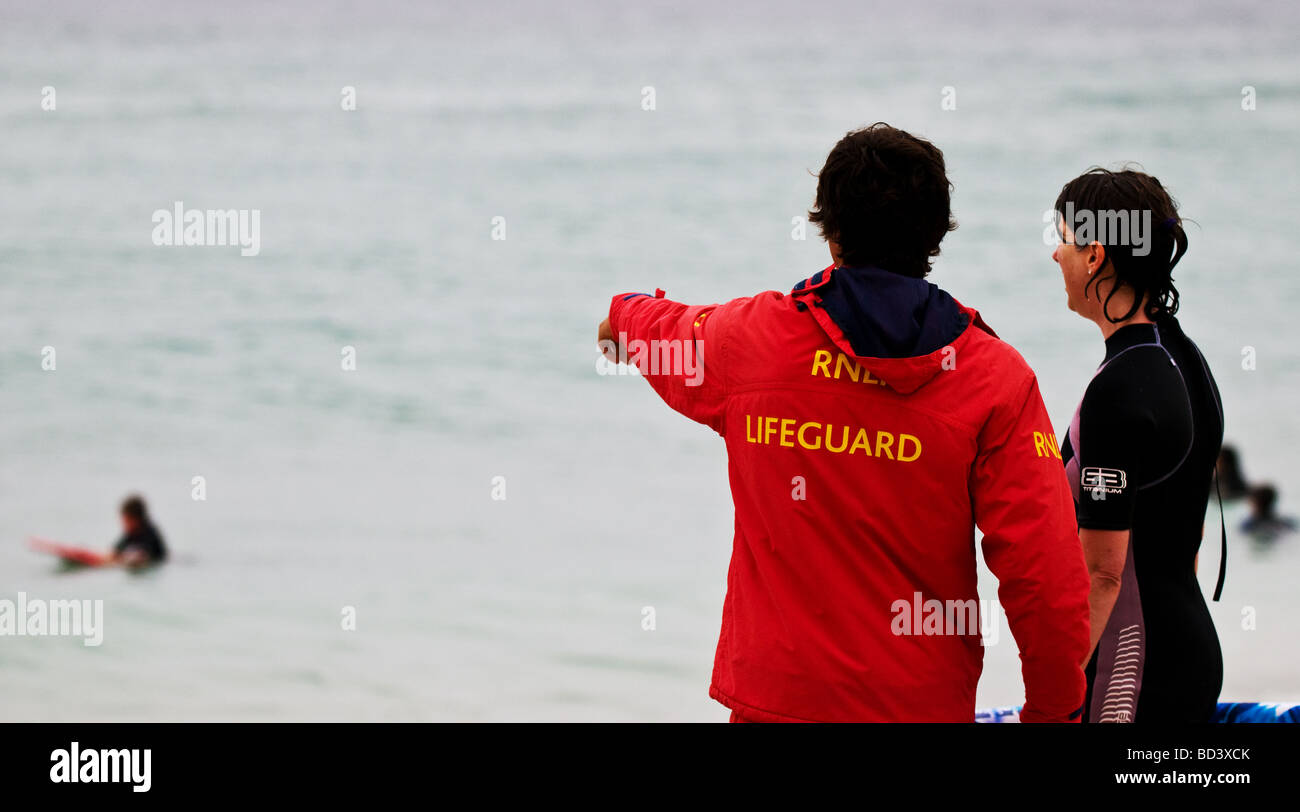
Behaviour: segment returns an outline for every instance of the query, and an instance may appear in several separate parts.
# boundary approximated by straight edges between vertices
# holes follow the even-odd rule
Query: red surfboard
[[[112,562],[111,557],[105,553],[91,549],[72,546],[38,538],[30,538],[29,543],[31,548],[37,551],[54,555],[69,564],[92,567],[103,566]]]

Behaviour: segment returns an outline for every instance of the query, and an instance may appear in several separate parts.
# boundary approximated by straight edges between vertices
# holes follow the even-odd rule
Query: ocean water
[[[963,3],[564,3],[4,3],[0,21],[0,596],[104,600],[104,644],[88,648],[77,638],[0,637],[0,720],[725,720],[727,712],[706,697],[733,530],[722,441],[669,410],[635,377],[597,375],[595,329],[613,292],[659,288],[696,303],[788,287],[828,263],[815,232],[794,241],[791,220],[810,207],[816,170],[844,131],[881,119],[933,139],[947,154],[960,228],[946,239],[932,279],[980,312],[1033,366],[1059,433],[1104,349],[1095,327],[1069,313],[1041,220],[1063,182],[1092,165],[1136,160],[1168,185],[1196,225],[1177,275],[1184,325],[1212,363],[1248,476],[1279,484],[1284,512],[1300,513],[1297,279],[1292,263],[1300,108],[1299,10],[1274,3],[1099,3],[1073,9],[1021,0],[978,10]],[[1228,507],[1231,559],[1223,602],[1212,606],[1226,658],[1225,699],[1300,700],[1296,538],[1262,550],[1235,533],[1244,509]],[[62,572],[25,546],[31,534],[105,548],[117,536],[116,502],[133,490],[148,497],[176,560],[150,573]],[[154,246],[152,214],[179,201],[189,208],[259,210],[261,248]],[[981,705],[1021,701],[1016,647],[1005,625],[986,656]],[[1201,579],[1211,591],[1218,561],[1216,510],[1208,520]],[[342,348],[355,347],[356,370],[341,370]],[[1243,87],[1255,88],[1257,109],[1242,110]],[[355,88],[356,110],[342,110],[344,87]],[[55,88],[56,109],[41,109],[44,87]],[[204,477],[207,499],[192,499],[194,477]]]

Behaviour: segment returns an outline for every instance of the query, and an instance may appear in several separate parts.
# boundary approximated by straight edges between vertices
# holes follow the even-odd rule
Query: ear
[[[1088,268],[1090,274],[1104,266],[1106,261],[1106,250],[1104,245],[1098,242],[1094,242],[1089,245]]]

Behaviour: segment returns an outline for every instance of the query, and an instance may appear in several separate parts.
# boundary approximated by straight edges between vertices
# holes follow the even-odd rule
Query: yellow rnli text
[[[837,379],[845,377],[851,381],[884,386],[885,382],[872,376],[870,372],[845,354],[841,352],[833,354],[826,350],[819,350],[814,353],[812,365],[811,375]]]
[[[1061,456],[1055,435],[1050,432],[1041,432],[1035,431],[1033,434],[1033,439],[1036,455],[1040,457],[1047,456],[1052,456],[1061,460]]]

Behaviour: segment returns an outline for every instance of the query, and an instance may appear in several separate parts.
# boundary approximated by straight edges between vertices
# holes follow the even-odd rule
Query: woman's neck
[[[1126,326],[1134,324],[1150,324],[1155,323],[1140,309],[1134,316],[1119,322],[1111,322],[1103,314],[1094,320],[1098,325],[1103,335],[1104,340],[1108,339],[1117,331]]]
[[[1135,294],[1129,287],[1122,287],[1111,294],[1109,299],[1102,297],[1103,303],[1093,320],[1100,328],[1104,340],[1108,339],[1121,328],[1133,324],[1150,324],[1154,322],[1146,314],[1146,297],[1144,296],[1140,305],[1134,308]],[[1130,311],[1134,314],[1121,321],[1113,322],[1108,319],[1106,313],[1129,313]]]

